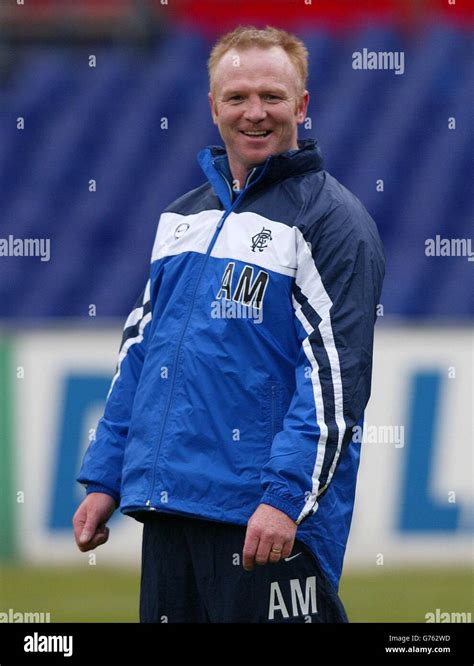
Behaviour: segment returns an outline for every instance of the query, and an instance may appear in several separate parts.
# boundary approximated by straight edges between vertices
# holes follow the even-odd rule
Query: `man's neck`
[[[239,190],[244,189],[245,183],[248,176],[251,170],[251,167],[247,168],[233,168],[232,165],[229,165],[232,176],[233,182],[233,188]]]
[[[231,159],[229,156],[229,168],[232,176],[234,189],[244,189],[245,183],[249,174],[255,167],[260,166],[267,160],[265,159],[258,163],[245,166],[238,164],[233,164]],[[297,144],[293,147],[289,148],[281,152],[287,152],[291,150],[298,150],[299,146]]]

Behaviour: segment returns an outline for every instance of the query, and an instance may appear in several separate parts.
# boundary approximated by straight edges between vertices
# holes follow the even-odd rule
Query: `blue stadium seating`
[[[51,262],[36,259],[0,258],[0,318],[87,317],[89,304],[96,304],[98,317],[125,316],[145,283],[156,223],[162,208],[175,198],[204,180],[194,156],[205,145],[221,142],[208,112],[206,62],[211,43],[204,36],[174,29],[149,51],[125,47],[24,47],[15,58],[10,78],[0,87],[0,236],[51,238]],[[474,86],[469,34],[453,28],[434,25],[411,37],[387,28],[362,28],[343,38],[322,30],[300,31],[311,52],[310,90],[312,94],[309,112],[314,127],[300,134],[319,138],[328,169],[362,200],[379,226],[387,255],[387,273],[382,300],[387,317],[462,319],[472,315],[472,264],[465,258],[425,257],[424,242],[437,234],[449,238],[470,238],[472,227],[472,132],[468,115]],[[400,77],[392,71],[359,71],[351,69],[352,52],[363,49],[405,51],[405,73]],[[17,117],[25,117],[25,130],[16,129]],[[456,117],[456,130],[448,130],[448,117]],[[89,54],[97,57],[97,67],[89,68]],[[89,192],[89,180],[97,181],[97,192]],[[384,192],[377,192],[376,180],[384,180]],[[161,118],[168,118],[168,129],[160,129]]]

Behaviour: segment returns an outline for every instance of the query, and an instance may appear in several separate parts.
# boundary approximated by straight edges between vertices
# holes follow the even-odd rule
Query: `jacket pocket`
[[[264,387],[264,393],[262,403],[262,420],[265,426],[265,439],[270,446],[276,434],[282,430],[283,424],[283,387],[280,382],[273,380],[268,380]]]

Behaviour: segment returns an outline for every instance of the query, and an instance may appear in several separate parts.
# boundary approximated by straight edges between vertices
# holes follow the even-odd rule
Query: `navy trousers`
[[[326,579],[317,561],[307,547],[297,540],[289,557],[275,564],[257,566],[249,573],[242,568],[242,556],[246,527],[162,513],[147,513],[144,517],[140,603],[140,621],[162,623],[271,623],[348,622],[345,610],[336,592]]]

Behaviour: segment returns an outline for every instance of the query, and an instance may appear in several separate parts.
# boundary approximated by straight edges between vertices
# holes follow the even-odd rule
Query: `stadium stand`
[[[51,238],[51,261],[46,265],[34,258],[20,262],[3,257],[0,267],[0,318],[85,317],[92,302],[100,316],[125,316],[144,285],[157,220],[162,209],[178,195],[204,182],[195,155],[205,145],[221,142],[210,118],[207,99],[206,59],[212,42],[212,35],[177,22],[143,48],[124,43],[52,45],[31,42],[7,49],[0,41],[1,82],[0,87],[0,236]],[[424,257],[423,250],[427,237],[469,238],[472,228],[472,203],[468,204],[472,177],[472,128],[467,120],[474,85],[469,33],[461,27],[438,20],[427,23],[416,35],[383,23],[362,24],[344,36],[325,26],[305,26],[297,30],[311,51],[310,90],[312,94],[309,112],[312,128],[301,131],[301,137],[314,136],[320,141],[327,168],[362,200],[378,224],[387,254],[387,275],[382,299],[386,316],[460,319],[472,314],[471,262],[459,257]],[[363,49],[405,51],[405,73],[399,77],[392,71],[357,71],[351,68],[352,52]],[[89,67],[89,55],[96,55],[96,67]],[[24,118],[24,130],[17,129],[17,118]],[[448,129],[449,118],[455,118],[456,129]],[[378,180],[383,179],[383,192],[377,190]],[[96,181],[96,191],[90,191],[90,180]]]

